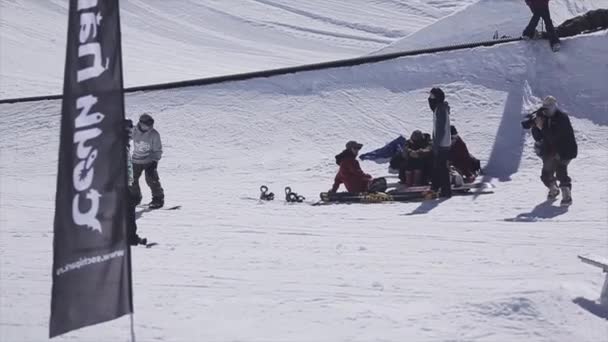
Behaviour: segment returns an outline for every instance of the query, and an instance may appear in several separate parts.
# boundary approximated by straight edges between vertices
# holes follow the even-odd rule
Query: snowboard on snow
[[[360,193],[338,192],[334,193],[324,192],[320,194],[320,201],[313,205],[318,205],[336,203],[371,203],[394,202],[414,202],[426,200],[424,196],[430,189],[430,186],[422,186],[418,187],[412,187],[404,189],[394,189],[386,192],[368,193]],[[472,183],[457,187],[452,187],[452,196],[473,196],[493,193],[491,184],[487,183]],[[475,189],[477,191],[470,191]]]
[[[176,210],[181,209],[181,205],[169,206],[164,206],[160,208],[155,208],[157,209],[150,208],[149,204],[145,204],[143,205],[137,205],[137,208],[141,208],[149,210]]]

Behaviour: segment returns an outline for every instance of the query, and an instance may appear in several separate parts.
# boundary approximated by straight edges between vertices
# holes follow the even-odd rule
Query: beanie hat
[[[348,149],[355,148],[353,149],[360,150],[362,148],[363,144],[361,144],[355,141],[350,141],[346,143],[345,147]]]
[[[430,92],[434,97],[437,101],[437,102],[441,103],[445,101],[445,95],[441,88],[435,87],[436,88],[432,88]]]
[[[149,114],[145,113],[140,116],[139,121],[140,122],[144,124],[149,126],[153,126],[154,122],[154,120]]]
[[[542,107],[545,108],[551,108],[556,106],[557,105],[557,101],[556,98],[550,95],[548,97],[547,95],[543,101],[543,103]]]

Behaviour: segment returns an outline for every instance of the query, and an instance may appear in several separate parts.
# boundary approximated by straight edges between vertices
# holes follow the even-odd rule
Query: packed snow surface
[[[475,3],[461,9],[448,16],[425,27],[373,53],[377,54],[418,49],[462,43],[491,40],[496,32],[501,37],[519,37],[530,20],[531,12],[523,0],[480,0]],[[608,0],[553,0],[549,2],[552,20],[556,26],[568,19],[598,8],[608,8]],[[538,27],[539,30],[543,29],[541,20]]]
[[[387,62],[200,87],[128,94],[126,114],[135,120],[143,111],[153,114],[166,151],[159,167],[168,206],[182,205],[182,210],[139,212],[139,233],[160,244],[150,249],[133,248],[135,331],[139,341],[607,341],[608,323],[588,309],[599,296],[604,274],[599,269],[579,262],[577,254],[608,256],[608,61],[607,31],[564,40],[561,53],[551,53],[546,41],[520,42],[491,47],[404,58]],[[130,85],[281,66],[368,53],[428,25],[399,43],[417,44],[423,35],[437,44],[477,37],[476,25],[498,13],[483,0],[462,10],[470,1],[207,1],[122,1],[126,81]],[[0,341],[39,341],[47,339],[50,304],[53,222],[61,101],[0,104]],[[285,185],[313,201],[331,186],[336,168],[334,157],[351,138],[364,143],[364,153],[415,129],[430,131],[432,119],[425,99],[432,86],[442,86],[452,109],[452,120],[472,151],[487,169],[484,180],[495,184],[495,194],[419,203],[313,206],[306,203],[286,205],[282,196]],[[66,1],[2,1],[0,5],[0,98],[60,91],[63,75]],[[531,135],[520,127],[522,115],[537,108],[548,93],[554,95],[571,118],[579,144],[579,157],[570,164],[574,202],[567,210],[545,200],[546,190],[539,180],[541,161],[533,152]],[[125,318],[63,335],[56,340],[95,341],[129,341],[129,320]],[[556,21],[602,5],[602,0],[552,0]],[[505,19],[499,23],[514,33],[530,17],[526,7],[509,18],[506,12],[516,1],[493,0]],[[261,184],[266,184],[278,196],[274,202],[257,202]],[[363,169],[375,176],[386,175],[386,166],[362,161]],[[460,15],[467,24],[454,30],[454,18]],[[143,180],[144,201],[151,200]]]
[[[161,244],[151,249],[135,248],[133,258],[136,333],[139,341],[404,341],[604,341],[608,333],[607,323],[573,301],[598,299],[603,276],[599,269],[577,261],[576,254],[606,255],[608,200],[608,101],[606,56],[608,37],[606,31],[566,40],[560,54],[551,53],[544,41],[511,43],[500,46],[411,57],[388,62],[201,87],[127,95],[127,114],[133,118],[150,111],[164,140],[165,156],[159,167],[168,205],[183,205],[182,210],[142,212],[138,222],[141,234]],[[1,105],[0,222],[0,341],[40,341],[47,335],[51,283],[52,229],[61,101]],[[367,151],[414,129],[430,130],[432,121],[426,102],[428,89],[442,85],[452,108],[452,119],[471,150],[487,168],[486,180],[496,185],[495,194],[419,203],[315,206],[284,204],[281,194],[287,184],[311,201],[331,186],[336,167],[333,158],[350,138],[363,142]],[[570,115],[579,143],[579,157],[571,163],[574,203],[568,210],[545,201],[546,191],[539,179],[541,162],[533,153],[531,135],[520,128],[521,115],[536,108],[545,94],[553,94]],[[127,318],[69,333],[57,340],[99,341],[128,340],[129,331]],[[259,185],[266,184],[278,195],[274,202],[257,202]],[[385,165],[363,162],[362,167],[377,177],[386,173]]]
[[[126,86],[131,86],[174,81],[303,64],[363,55],[379,49],[424,27],[474,2],[474,0],[410,0],[406,1],[384,0],[305,0],[129,0],[121,2],[125,82]],[[60,93],[62,89],[66,39],[68,0],[0,0],[0,98],[9,98]]]

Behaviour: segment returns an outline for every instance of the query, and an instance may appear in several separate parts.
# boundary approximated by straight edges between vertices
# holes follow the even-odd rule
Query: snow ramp
[[[511,43],[498,46],[403,58],[386,62],[200,87],[128,94],[126,111],[133,119],[145,111],[152,114],[163,139],[164,158],[158,166],[168,205],[183,205],[178,211],[139,212],[140,234],[161,243],[152,249],[134,249],[135,327],[139,340],[178,341],[202,340],[309,341],[513,341],[598,341],[606,337],[606,322],[572,302],[576,297],[597,298],[602,274],[579,264],[577,253],[605,254],[608,216],[608,98],[607,31],[565,40],[561,53],[551,53],[545,41]],[[37,341],[46,337],[49,311],[52,229],[61,101],[0,104],[0,341]],[[452,108],[452,119],[471,150],[487,168],[487,180],[496,184],[496,194],[434,202],[313,207],[306,204],[286,205],[282,200],[283,187],[288,186],[311,201],[331,186],[336,168],[333,157],[350,138],[362,142],[368,151],[414,129],[430,131],[432,118],[426,103],[428,89],[441,85]],[[519,126],[523,114],[536,108],[544,95],[553,94],[570,115],[579,143],[579,157],[571,163],[574,205],[566,210],[545,201],[545,190],[539,180],[541,162],[532,152],[532,137]],[[128,319],[121,319],[58,338],[90,341],[127,339]],[[257,202],[259,185],[266,184],[278,195],[274,202]],[[364,162],[362,168],[375,176],[385,175],[387,166]],[[144,184],[144,200],[150,199]]]
[[[479,0],[401,39],[372,54],[380,54],[412,49],[422,49],[435,46],[474,41],[481,41],[492,39],[496,32],[500,36],[520,37],[524,29],[529,22],[531,15],[530,9],[523,0]],[[608,0],[550,0],[551,16],[555,26],[570,18],[583,14],[591,10],[608,7]],[[543,28],[540,24],[538,29]]]

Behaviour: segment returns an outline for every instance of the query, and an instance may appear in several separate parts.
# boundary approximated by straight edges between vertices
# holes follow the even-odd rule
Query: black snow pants
[[[543,5],[534,5],[530,7],[533,15],[528,25],[524,30],[523,35],[533,39],[535,31],[540,19],[542,18],[545,24],[550,43],[552,45],[559,43],[559,39],[552,21],[548,4],[547,5],[541,4]]]
[[[132,194],[131,189],[128,189],[127,207],[127,211],[126,215],[127,219],[127,240],[130,245],[137,245],[139,242],[139,238],[137,234],[136,213],[136,208],[138,199]],[[140,197],[139,201],[142,199]]]
[[[556,184],[556,179],[560,182],[559,186],[564,187],[571,188],[571,179],[568,175],[568,165],[571,160],[562,160],[556,156],[544,157],[543,160],[543,165],[541,175],[541,179],[545,186],[549,187]]]
[[[147,184],[150,188],[152,193],[152,202],[157,203],[164,203],[164,191],[161,185],[157,169],[158,161],[146,164],[137,164],[133,163],[133,173],[134,181],[131,187],[131,193],[135,200],[136,205],[140,203],[142,199],[141,190],[139,184],[139,179],[145,171],[145,179]]]
[[[451,197],[452,195],[449,166],[449,148],[438,148],[433,150],[433,170],[431,190],[436,192],[440,191],[440,197]]]

